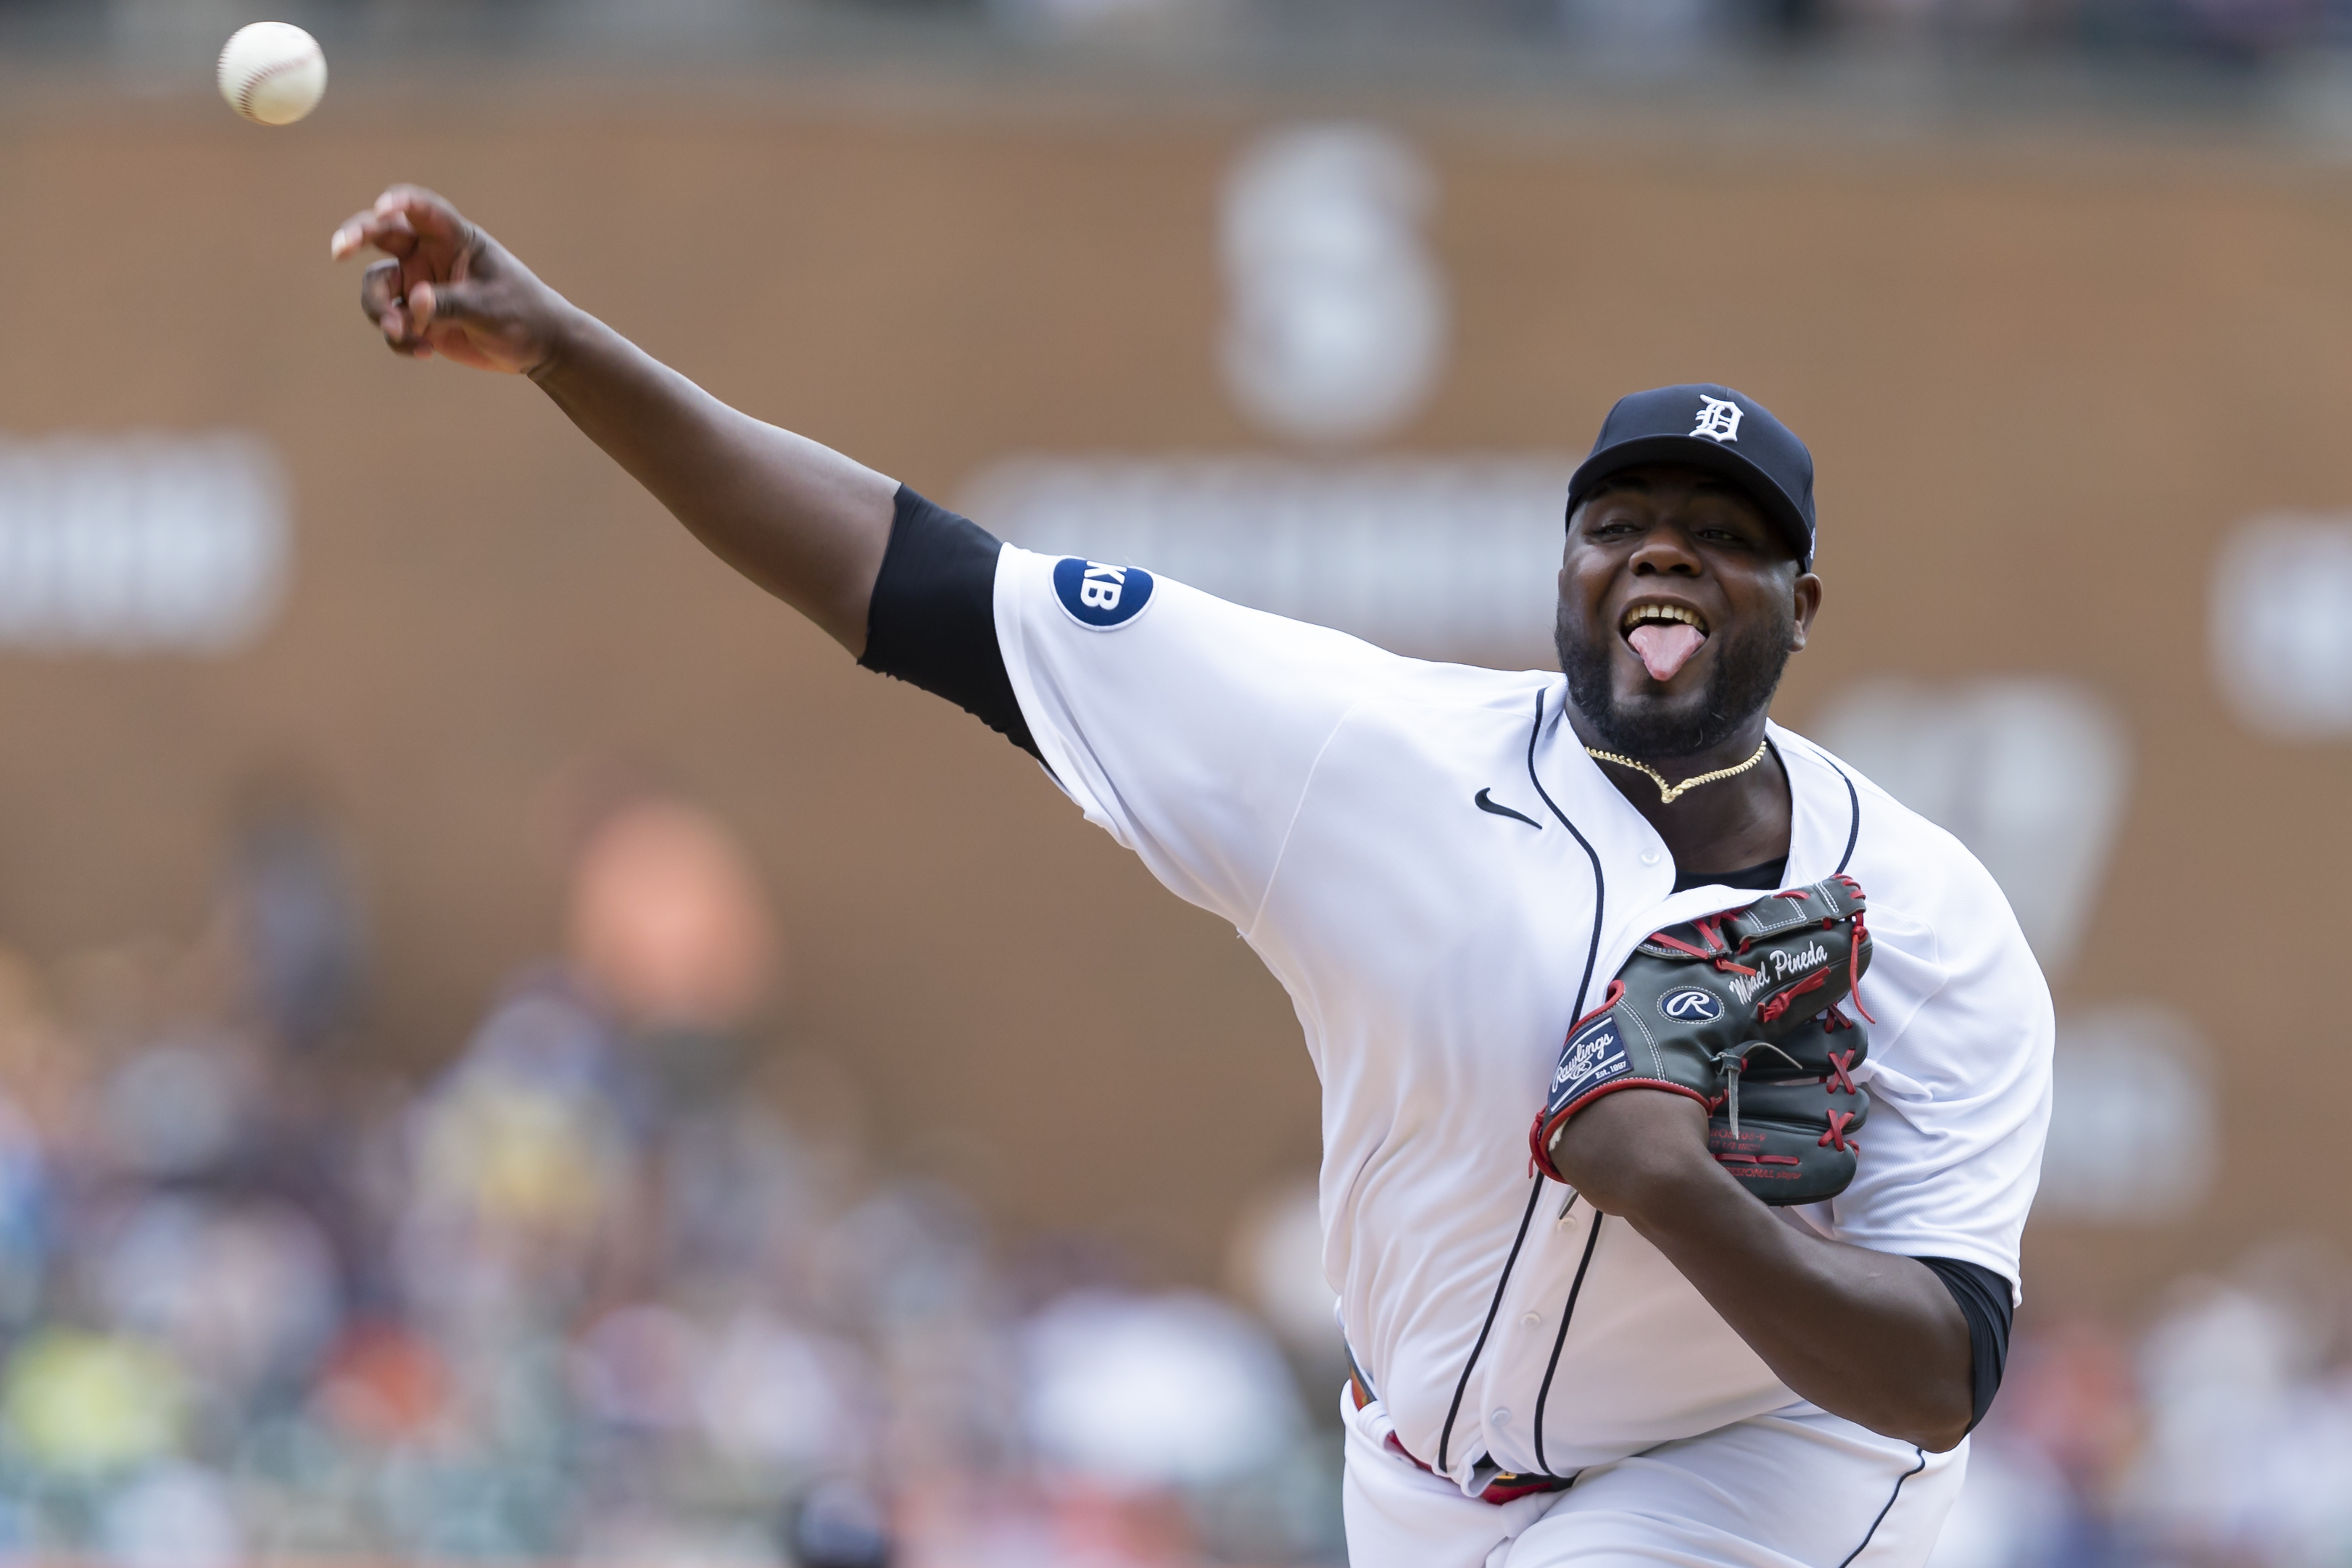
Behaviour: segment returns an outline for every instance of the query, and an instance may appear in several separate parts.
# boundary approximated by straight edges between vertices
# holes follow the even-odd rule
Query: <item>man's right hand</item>
[[[551,363],[572,310],[566,301],[445,199],[421,187],[396,184],[339,228],[331,239],[331,253],[338,261],[371,246],[387,256],[369,267],[362,282],[362,306],[394,352],[415,359],[439,355],[476,369],[536,375]]]

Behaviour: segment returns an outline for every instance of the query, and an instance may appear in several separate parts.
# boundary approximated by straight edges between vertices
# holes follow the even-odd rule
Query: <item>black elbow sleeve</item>
[[[869,602],[867,634],[861,666],[909,683],[963,707],[1034,758],[1042,758],[1014,695],[994,625],[994,580],[1001,542],[985,530],[902,485],[898,492],[890,537]]]
[[[1947,1287],[1968,1322],[1972,1354],[1970,1430],[1983,1420],[2002,1379],[2013,1316],[2011,1282],[1993,1270],[1971,1262],[1926,1256],[1917,1260],[1936,1273]]]

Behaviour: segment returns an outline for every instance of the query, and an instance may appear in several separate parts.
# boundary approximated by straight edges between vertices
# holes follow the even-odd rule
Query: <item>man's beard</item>
[[[1641,760],[1693,758],[1721,745],[1768,707],[1790,655],[1794,626],[1792,612],[1786,609],[1725,643],[1717,633],[1712,669],[1700,693],[1673,698],[1650,697],[1620,706],[1612,688],[1613,651],[1598,640],[1579,641],[1573,634],[1564,604],[1555,622],[1555,644],[1573,702],[1607,748]]]

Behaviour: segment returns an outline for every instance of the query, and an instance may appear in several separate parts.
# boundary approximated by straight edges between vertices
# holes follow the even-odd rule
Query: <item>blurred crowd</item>
[[[404,1079],[367,1035],[368,923],[332,829],[296,806],[258,808],[237,832],[215,912],[200,934],[38,966],[0,956],[0,1561],[213,1568],[256,1561],[798,1564],[803,1568],[1036,1568],[1339,1560],[1334,1370],[1219,1294],[1130,1289],[1098,1248],[1070,1240],[1007,1254],[955,1190],[897,1178],[866,1154],[851,1075],[794,1045],[773,1020],[778,939],[758,882],[723,827],[678,800],[635,792],[595,811],[572,859],[565,953],[512,976],[446,1067]],[[1313,1271],[1313,1225],[1286,1198],[1257,1215],[1248,1240],[1268,1280]]]
[[[1362,47],[1490,49],[1528,62],[1620,64],[1629,53],[1659,64],[1786,53],[1791,48],[1894,47],[1971,60],[2030,55],[2109,63],[2169,59],[2233,66],[2352,45],[2352,0],[288,0],[272,11],[309,26],[341,60],[372,53],[402,59],[455,45],[510,58],[608,49],[673,59],[796,58],[836,41],[859,55],[912,41],[932,57],[941,46],[1129,41],[1168,58],[1193,57],[1222,70],[1257,56],[1311,66]],[[33,57],[106,51],[133,65],[162,66],[259,14],[239,0],[0,0],[0,42]]]
[[[2352,1270],[2339,1251],[2316,1240],[2273,1239],[2256,1245],[2220,1275],[2177,1282],[2137,1336],[2089,1321],[2048,1325],[2021,1338],[2009,1363],[2002,1392],[1973,1445],[1964,1493],[1937,1552],[1933,1568],[2137,1568],[2140,1564],[2309,1568],[2352,1562]]]
[[[257,808],[236,832],[214,911],[198,933],[39,965],[0,954],[0,1561],[212,1568],[247,1563],[483,1562],[880,1568],[1129,1568],[1339,1562],[1337,1359],[1310,1188],[1271,1193],[1236,1225],[1233,1293],[1141,1291],[1087,1237],[1009,1247],[952,1187],[898,1177],[866,1149],[854,1080],[777,1024],[779,940],[760,883],[722,824],[675,797],[628,789],[587,813],[571,857],[562,954],[512,975],[446,1066],[403,1077],[368,1030],[369,923],[331,825],[286,802]],[[2137,1329],[2027,1316],[1934,1568],[2310,1568],[2352,1562],[2352,1265],[2320,1243],[2269,1240],[2216,1277],[2178,1282]]]

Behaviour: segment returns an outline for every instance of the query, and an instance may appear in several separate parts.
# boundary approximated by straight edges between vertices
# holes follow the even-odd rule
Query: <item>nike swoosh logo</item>
[[[1541,831],[1542,824],[1523,813],[1511,808],[1490,800],[1489,789],[1482,788],[1474,798],[1474,804],[1482,811],[1517,821]]]

